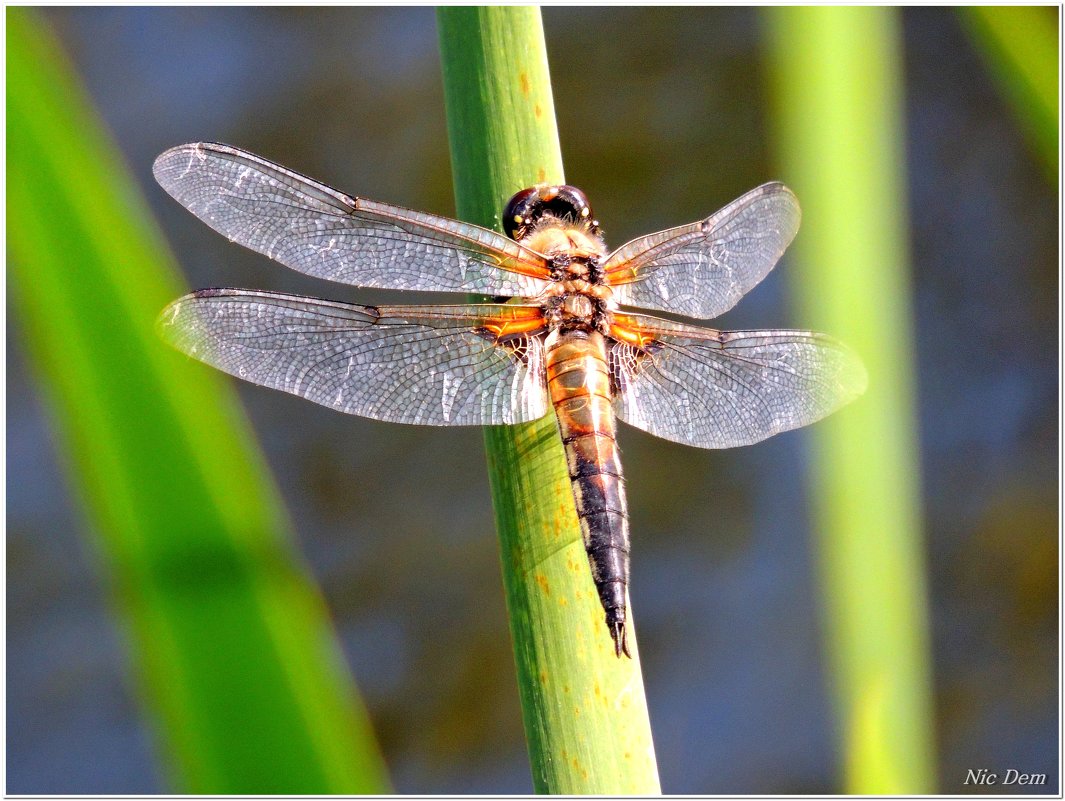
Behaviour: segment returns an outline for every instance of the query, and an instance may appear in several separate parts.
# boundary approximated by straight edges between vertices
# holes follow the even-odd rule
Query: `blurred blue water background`
[[[905,75],[924,513],[929,538],[940,790],[959,793],[968,768],[1048,773],[1046,792],[1058,791],[1057,367],[1058,219],[1056,196],[952,11],[905,9]],[[241,393],[272,465],[372,716],[397,790],[408,793],[531,792],[479,430],[400,427],[348,417],[283,394],[241,385]],[[207,139],[239,145],[352,193],[448,215],[453,209],[434,17],[430,9],[51,8],[48,14],[173,244],[192,286],[248,286],[371,303],[387,295],[315,282],[228,243],[171,201],[150,179],[152,158],[171,144]],[[746,449],[710,453],[667,443],[628,428],[622,432],[634,536],[632,592],[663,787],[669,793],[825,793],[837,789],[837,755],[820,648],[820,623],[803,484],[805,434],[796,431]],[[587,191],[611,243],[701,217],[776,174],[768,145],[760,18],[750,9],[547,8],[544,15],[567,178]],[[94,554],[87,550],[36,391],[28,378],[15,317],[8,326],[8,793],[165,793]],[[786,309],[782,266],[720,323],[721,327],[803,326]]]

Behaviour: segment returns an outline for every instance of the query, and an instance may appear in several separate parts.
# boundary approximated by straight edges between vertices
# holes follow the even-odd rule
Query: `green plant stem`
[[[796,258],[789,270],[801,325],[825,330],[854,346],[868,367],[870,382],[866,396],[810,431],[814,447],[812,490],[823,583],[829,662],[842,739],[845,792],[868,794],[934,793],[935,769],[930,692],[930,659],[920,506],[906,212],[901,50],[898,10],[888,8],[767,8],[778,142],[784,177],[802,201],[804,222],[792,251]]]
[[[350,676],[346,671],[321,598],[295,553],[283,508],[231,388],[216,375],[163,346],[154,333],[154,319],[164,304],[182,292],[176,269],[132,181],[51,34],[34,11],[7,9],[9,282],[20,331],[44,397],[69,476],[86,510],[93,550],[101,556],[147,710],[174,786],[184,793],[378,793],[388,788],[380,756]]]
[[[959,14],[1026,132],[1032,147],[1042,161],[1048,179],[1056,184],[1058,177],[1059,139],[1059,113],[1058,64],[1060,45],[1058,38],[1058,10],[1054,7],[1013,6],[1009,7],[972,6],[957,9]]]
[[[660,791],[634,628],[630,619],[631,660],[615,657],[581,540],[561,442],[552,414],[536,422],[512,427],[494,427],[486,431],[489,472],[500,540],[504,584],[517,665],[520,695],[536,792],[563,794],[656,794]],[[564,182],[539,10],[519,7],[491,8],[442,8],[438,15],[449,132],[458,213],[464,220],[498,229],[502,207],[513,192],[539,182]]]

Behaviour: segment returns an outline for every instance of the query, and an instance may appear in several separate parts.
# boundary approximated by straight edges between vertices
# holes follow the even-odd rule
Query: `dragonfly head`
[[[503,225],[505,233],[518,242],[548,221],[582,227],[597,238],[600,234],[598,221],[594,217],[586,195],[578,188],[568,185],[557,185],[539,184],[520,191],[509,200],[503,213]]]

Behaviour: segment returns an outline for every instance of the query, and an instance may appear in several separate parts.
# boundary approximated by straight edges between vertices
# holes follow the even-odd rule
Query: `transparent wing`
[[[453,220],[350,196],[239,149],[210,142],[174,147],[157,157],[152,171],[160,185],[191,212],[220,233],[295,270],[322,278],[356,286],[514,296],[535,296],[545,287],[548,271],[543,257],[498,233]]]
[[[541,311],[536,307],[501,305],[380,307],[352,305],[287,294],[237,289],[210,289],[187,295],[170,304],[159,317],[160,332],[170,344],[199,360],[254,383],[295,394],[340,411],[385,421],[429,425],[476,425],[517,423],[539,418],[548,410],[541,339],[534,336],[510,337],[500,346],[482,325],[498,325],[524,317],[531,322]]]
[[[613,296],[620,304],[661,310],[702,319],[713,319],[731,308],[769,273],[794,237],[800,224],[800,209],[795,195],[783,184],[774,182],[763,185],[745,194],[703,221],[662,231],[633,240],[612,253],[603,264],[608,283],[615,287]]]
[[[652,340],[642,351],[619,341],[612,344],[611,369],[617,388],[615,407],[619,418],[658,437],[698,447],[721,448],[753,444],[773,435],[817,421],[864,393],[867,382],[866,370],[857,356],[843,344],[825,335],[811,332],[778,330],[726,332],[699,328],[641,315],[616,315],[616,325]]]

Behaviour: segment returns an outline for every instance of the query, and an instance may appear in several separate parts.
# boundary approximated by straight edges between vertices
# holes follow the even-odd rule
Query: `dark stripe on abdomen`
[[[594,582],[606,615],[606,621],[618,654],[628,654],[625,631],[629,561],[629,533],[623,475],[616,440],[616,424],[611,402],[605,340],[596,332],[575,331],[562,334],[547,355],[548,385],[565,448],[572,490]]]

